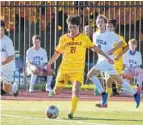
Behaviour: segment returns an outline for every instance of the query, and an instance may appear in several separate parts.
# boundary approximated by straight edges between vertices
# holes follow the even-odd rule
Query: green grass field
[[[105,109],[96,108],[94,104],[98,102],[89,102],[81,101],[79,104],[77,112],[75,114],[75,119],[71,120],[67,120],[67,115],[70,104],[70,102],[68,101],[17,101],[10,101],[2,100],[1,103],[1,125],[143,125],[143,105],[141,105],[137,110],[135,107],[135,103],[131,102],[113,102],[109,101],[108,105],[110,106],[107,109],[103,108]],[[51,120],[45,117],[45,111],[46,107],[53,104],[57,106],[59,110],[59,115],[57,119]]]

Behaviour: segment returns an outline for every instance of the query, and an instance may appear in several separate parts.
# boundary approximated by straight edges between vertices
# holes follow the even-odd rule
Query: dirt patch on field
[[[17,97],[12,96],[14,95],[5,95],[0,98],[3,100],[12,100],[29,101],[27,100],[32,101],[30,100],[37,101],[54,101],[52,100],[57,101],[67,101],[71,100],[71,90],[64,90],[61,94],[54,97],[49,97],[47,92],[46,92],[39,90],[34,91],[36,92],[30,93],[29,93],[25,91],[20,91],[19,96]],[[100,96],[95,96],[93,92],[93,90],[89,90],[85,91],[85,90],[83,91],[82,89],[80,96],[80,100],[83,101],[95,101],[100,100],[101,96],[99,95]],[[115,101],[133,101],[133,97],[132,96],[128,97],[114,96],[115,97],[110,97],[110,99],[108,100]]]

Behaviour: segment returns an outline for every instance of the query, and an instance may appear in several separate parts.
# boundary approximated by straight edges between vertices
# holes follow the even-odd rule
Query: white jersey
[[[137,51],[136,50],[135,54],[131,54],[129,49],[123,56],[123,59],[124,63],[126,66],[131,68],[142,65],[142,60],[141,53]]]
[[[48,59],[47,61],[47,54],[46,50],[40,47],[40,48],[41,49],[37,50],[32,47],[28,49],[26,55],[26,62],[30,62],[39,67],[39,66],[43,66],[46,62],[47,64]]]
[[[119,37],[114,32],[106,31],[103,33],[99,32],[95,32],[93,35],[93,43],[97,46],[98,46],[106,55],[108,51],[114,48],[115,43],[116,43],[121,41]],[[105,59],[102,55],[98,54],[98,58],[99,56],[98,60],[97,64],[98,63],[105,60]],[[107,55],[112,59],[113,59],[113,55]]]
[[[12,41],[8,36],[4,35],[2,38],[1,40],[0,38],[0,61],[2,62],[6,60],[9,56],[14,56],[15,50],[14,52],[14,47]],[[12,81],[12,78],[14,73],[15,67],[15,63],[14,58],[12,61],[6,64],[1,66],[0,68],[0,72],[2,76],[2,79],[9,80],[7,81]]]

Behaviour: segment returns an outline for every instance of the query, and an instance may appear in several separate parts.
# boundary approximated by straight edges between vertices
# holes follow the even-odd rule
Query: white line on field
[[[114,107],[105,109],[98,108],[98,111],[97,108],[95,110],[91,109],[87,108],[89,109],[83,108],[85,109],[80,108],[77,110],[82,111],[96,112],[101,112],[102,109],[102,112],[116,111],[125,112],[125,111],[136,112],[143,112],[143,109],[139,109],[139,110],[135,108],[136,109],[129,109],[131,108],[127,109],[128,108],[122,109],[124,108],[118,109],[116,107],[112,108]],[[36,108],[32,109],[30,109],[24,108],[26,109],[22,108],[23,109],[17,108],[2,108],[2,110],[9,110],[22,111],[40,111],[42,110],[37,108],[36,110]],[[68,110],[62,109],[59,110],[63,111],[67,111]]]
[[[1,114],[1,116],[6,117],[20,118],[25,119],[30,119],[34,120],[32,119],[37,120],[46,120],[56,122],[65,122],[63,123],[67,122],[76,124],[80,124],[91,125],[110,125],[108,124],[95,123],[91,123],[80,121],[80,120],[77,122],[71,120],[67,120],[53,119],[44,118],[36,117],[25,116],[13,115],[5,114]]]

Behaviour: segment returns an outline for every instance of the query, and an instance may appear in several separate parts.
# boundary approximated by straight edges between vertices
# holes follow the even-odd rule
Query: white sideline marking
[[[78,124],[92,125],[110,125],[108,124],[95,123],[91,123],[80,121],[80,120],[77,122],[71,120],[67,120],[53,119],[44,118],[36,117],[25,116],[21,116],[17,115],[19,116],[15,115],[1,114],[1,116],[6,117],[20,118],[25,119],[30,119],[34,120],[32,119],[37,120],[46,120],[55,122],[59,121],[57,122],[64,122],[65,123],[66,122]]]

